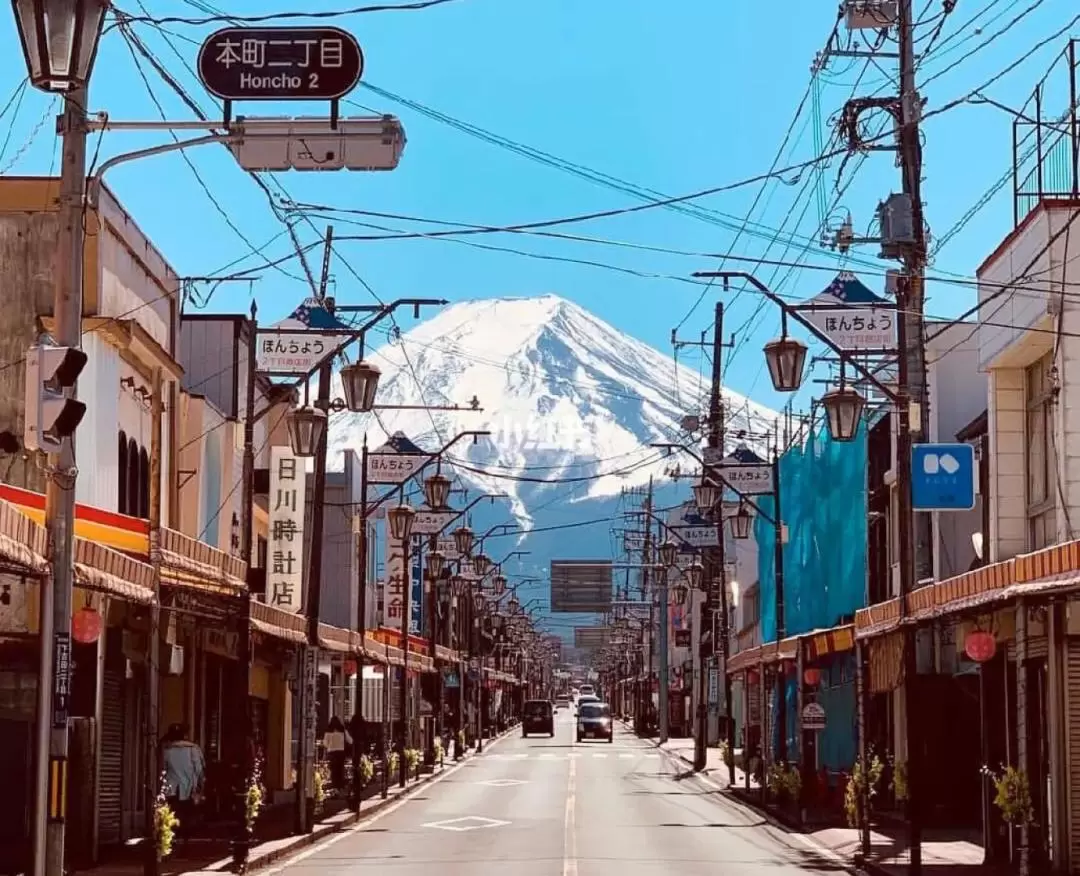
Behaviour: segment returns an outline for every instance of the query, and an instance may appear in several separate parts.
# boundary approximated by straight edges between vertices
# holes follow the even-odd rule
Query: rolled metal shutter
[[[1066,792],[1067,796],[1069,851],[1069,873],[1080,873],[1080,637],[1067,637],[1066,641],[1065,668],[1066,696],[1066,738],[1069,779]]]
[[[103,700],[98,794],[99,828],[99,842],[103,845],[112,845],[121,843],[124,731],[124,719],[125,713],[124,690],[125,681],[123,673],[106,669],[103,680]]]

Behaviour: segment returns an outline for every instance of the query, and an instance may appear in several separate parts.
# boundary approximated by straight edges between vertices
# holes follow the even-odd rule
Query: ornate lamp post
[[[839,387],[826,393],[821,400],[826,412],[830,437],[835,441],[850,441],[855,439],[865,406],[865,398],[855,390],[846,386],[842,380]]]
[[[50,92],[66,92],[85,86],[90,79],[106,11],[110,4],[105,0],[13,0],[15,18],[30,81],[36,88]]]
[[[696,484],[692,487],[695,503],[701,513],[707,513],[713,509],[720,501],[721,493],[721,488],[713,483],[702,483]]]
[[[446,509],[451,487],[451,481],[439,472],[425,479],[424,486],[425,501],[429,509],[434,510]]]
[[[753,517],[744,503],[741,503],[737,513],[729,519],[732,532],[734,538],[740,540],[745,540],[750,537],[753,521]]]
[[[660,545],[659,550],[659,554],[662,565],[666,567],[671,567],[675,565],[678,552],[678,548],[674,541],[668,540]]]
[[[473,531],[468,526],[462,526],[454,530],[452,534],[457,552],[463,557],[469,557],[472,552],[474,537]]]
[[[764,345],[764,353],[771,380],[776,391],[781,392],[794,392],[800,389],[808,347],[803,343],[787,335],[787,311],[782,309],[782,328],[781,337]]]
[[[292,451],[297,457],[306,458],[312,458],[316,456],[319,443],[326,428],[327,420],[326,413],[316,408],[306,405],[291,410],[287,413],[285,418]]]
[[[373,409],[381,372],[377,367],[369,363],[362,361],[344,366],[340,371],[340,375],[347,408],[350,412],[365,413],[369,412]]]

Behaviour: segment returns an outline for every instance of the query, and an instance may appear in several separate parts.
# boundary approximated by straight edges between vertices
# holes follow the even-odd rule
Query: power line
[[[196,26],[219,23],[234,24],[242,23],[251,24],[271,22],[281,20],[314,19],[332,19],[351,15],[380,12],[405,11],[418,11],[448,4],[460,0],[417,0],[399,4],[379,4],[335,10],[307,11],[288,11],[258,15],[229,15],[222,13],[202,17],[154,16],[147,14],[140,16],[126,16],[131,22],[157,24],[180,24],[190,26]]]

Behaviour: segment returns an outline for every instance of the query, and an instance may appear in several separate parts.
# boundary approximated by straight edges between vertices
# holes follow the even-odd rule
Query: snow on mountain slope
[[[562,298],[550,296],[483,300],[457,303],[369,353],[369,359],[384,371],[378,393],[378,405],[468,405],[475,396],[483,411],[386,410],[375,415],[339,414],[332,417],[329,441],[332,460],[349,447],[358,449],[365,431],[372,449],[399,430],[425,449],[435,451],[463,430],[490,430],[491,437],[458,443],[448,454],[459,476],[470,486],[486,492],[507,494],[513,515],[527,525],[546,503],[608,497],[662,474],[670,464],[649,442],[680,440],[679,424],[684,414],[705,414],[700,375]],[[760,435],[770,431],[777,414],[732,392],[726,392],[728,433],[733,448],[741,430]]]

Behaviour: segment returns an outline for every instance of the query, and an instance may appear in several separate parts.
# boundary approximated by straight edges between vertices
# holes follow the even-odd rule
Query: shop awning
[[[102,545],[77,537],[75,541],[75,572],[76,584],[83,589],[97,591],[139,604],[150,604],[154,597],[154,572],[151,566]]]
[[[855,615],[855,635],[859,640],[886,634],[900,627],[902,623],[928,620],[977,609],[988,608],[998,603],[1022,596],[1034,596],[1068,592],[1080,588],[1080,540],[1058,545],[979,568],[920,588],[907,595],[905,602],[906,611],[902,613],[899,598],[861,609]]]
[[[302,615],[296,614],[256,600],[251,600],[250,607],[252,628],[261,634],[296,644],[301,644],[307,641],[306,620]]]
[[[20,512],[17,507],[6,501],[0,499],[0,560],[21,568],[32,574],[43,575],[48,572],[47,551],[47,540],[44,528]]]

